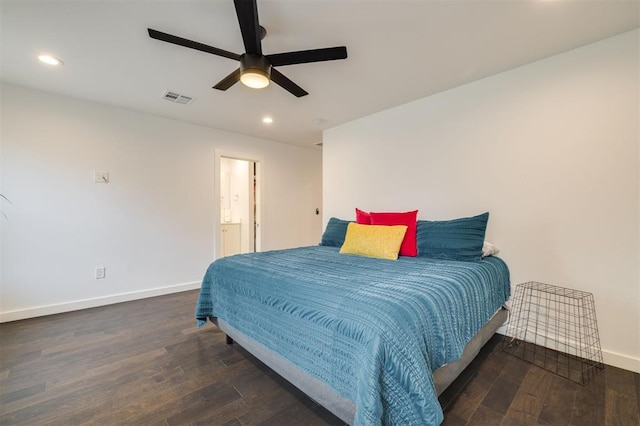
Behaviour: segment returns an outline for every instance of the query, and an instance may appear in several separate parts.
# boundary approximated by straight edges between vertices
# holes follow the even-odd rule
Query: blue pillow
[[[417,225],[417,236],[418,256],[440,259],[451,260],[469,261],[482,260],[482,250],[489,213],[487,212],[476,216],[445,221],[428,221],[418,220]]]
[[[322,236],[320,245],[323,246],[338,247],[342,247],[345,239],[348,223],[349,225],[350,221],[343,220],[332,217],[330,218],[326,228]]]

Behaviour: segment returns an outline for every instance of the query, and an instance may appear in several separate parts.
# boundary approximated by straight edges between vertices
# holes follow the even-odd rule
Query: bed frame
[[[307,373],[278,354],[240,332],[221,319],[216,319],[212,321],[226,334],[228,344],[236,342],[261,361],[281,376],[346,423],[352,425],[355,417],[355,403],[341,396],[323,382]],[[449,386],[477,355],[481,349],[494,334],[498,328],[506,322],[508,314],[506,309],[500,308],[484,327],[467,344],[460,359],[454,362],[447,364],[434,372],[434,382],[438,396]]]

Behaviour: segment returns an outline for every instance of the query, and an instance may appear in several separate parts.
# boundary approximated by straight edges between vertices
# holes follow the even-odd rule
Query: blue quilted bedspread
[[[220,259],[211,264],[205,275],[196,309],[196,318],[200,321],[216,317],[223,319],[233,327],[284,357],[310,374],[324,381],[338,393],[356,403],[355,425],[436,425],[442,423],[443,415],[433,383],[432,371],[459,358],[466,344],[508,298],[510,292],[509,273],[505,262],[493,256],[477,262],[444,261],[418,257],[401,257],[396,262],[339,253],[337,248],[320,246],[302,248],[238,255]]]

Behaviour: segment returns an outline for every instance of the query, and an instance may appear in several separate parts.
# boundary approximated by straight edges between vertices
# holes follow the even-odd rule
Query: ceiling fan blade
[[[345,59],[347,58],[347,50],[345,46],[341,46],[339,47],[335,47],[309,50],[289,52],[270,55],[266,55],[273,67],[274,66],[280,66],[305,63],[334,60]]]
[[[252,54],[262,55],[260,32],[256,0],[234,0],[235,7],[241,32],[245,49],[245,53]]]
[[[238,68],[212,87],[219,90],[225,91],[239,81],[241,73],[240,72],[240,68]]]
[[[291,93],[297,97],[301,97],[309,94],[307,92],[274,68],[271,68],[271,80],[279,85],[283,88]]]
[[[149,37],[159,40],[185,47],[193,49],[236,60],[240,60],[240,55],[197,42],[148,28]]]

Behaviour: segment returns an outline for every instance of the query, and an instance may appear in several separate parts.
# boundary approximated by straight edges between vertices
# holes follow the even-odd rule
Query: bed
[[[392,261],[340,253],[339,247],[322,245],[240,255],[218,259],[209,266],[205,275],[196,308],[196,317],[200,326],[210,319],[232,339],[348,424],[363,425],[397,424],[436,425],[442,422],[443,414],[437,397],[458,375],[505,320],[507,314],[502,307],[510,294],[509,270],[500,258],[492,256],[476,261],[463,261],[422,257],[402,257]]]

